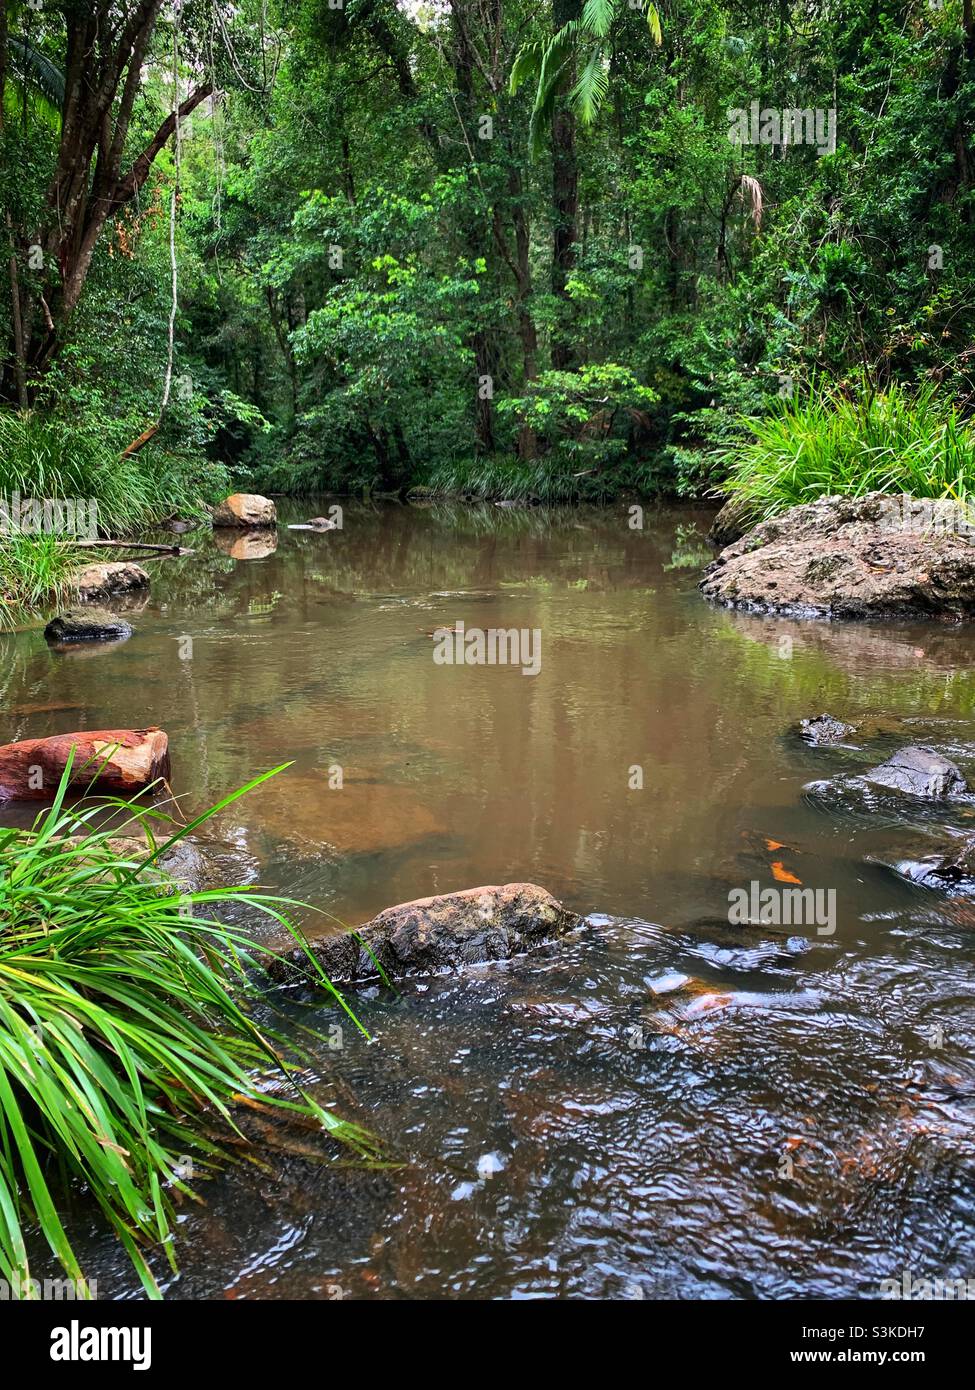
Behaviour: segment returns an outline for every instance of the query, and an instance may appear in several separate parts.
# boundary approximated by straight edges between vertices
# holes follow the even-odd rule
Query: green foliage
[[[895,384],[879,393],[862,384],[854,393],[827,386],[795,399],[785,399],[765,416],[745,422],[748,440],[730,449],[725,457],[729,475],[723,489],[745,500],[753,519],[760,520],[825,494],[862,495],[873,490],[925,498],[970,499],[975,491],[975,424],[961,418],[955,405],[929,383],[914,392]]]
[[[81,803],[65,808],[70,763],[52,807],[42,812],[30,832],[0,829],[0,1275],[8,1281],[29,1279],[26,1227],[35,1222],[68,1277],[81,1281],[84,1275],[60,1215],[67,1197],[80,1194],[99,1208],[132,1262],[148,1295],[159,1293],[144,1251],[159,1243],[174,1270],[174,1195],[199,1200],[184,1155],[201,1176],[227,1158],[226,1139],[242,1135],[237,1119],[240,1104],[311,1122],[367,1160],[376,1154],[371,1138],[328,1112],[303,1091],[274,1037],[256,1025],[247,973],[257,948],[241,931],[215,920],[213,913],[230,901],[247,903],[296,933],[276,900],[229,888],[185,893],[157,861],[195,825],[166,834],[167,822],[157,813],[118,801],[114,808],[149,835],[145,853],[122,849],[94,825],[95,807]],[[285,1079],[284,1093],[276,1094],[261,1083],[269,1072]]]
[[[90,419],[73,421],[0,409],[0,481],[4,497],[77,499],[97,503],[98,525],[110,534],[121,534],[181,512],[201,514],[201,501],[224,489],[223,471],[202,460],[161,453],[149,446],[148,451],[120,458],[122,445],[131,441],[115,426],[106,430],[104,423]]]
[[[576,371],[548,371],[526,385],[526,394],[498,401],[498,413],[502,420],[533,432],[541,449],[555,454],[557,461],[567,466],[602,467],[619,460],[627,448],[627,431],[635,424],[649,426],[648,410],[659,398],[652,389],[640,385],[629,368],[612,363],[586,365]]]

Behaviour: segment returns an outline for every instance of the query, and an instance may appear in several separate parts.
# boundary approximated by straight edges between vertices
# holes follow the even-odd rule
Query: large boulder
[[[387,909],[354,933],[315,940],[309,948],[331,982],[351,985],[377,981],[381,972],[391,979],[439,973],[523,954],[576,928],[582,919],[565,909],[544,889],[528,883],[487,886],[416,900]],[[277,980],[292,981],[315,976],[304,952],[296,949],[285,957],[269,960],[269,971]]]
[[[215,508],[212,515],[212,525],[216,528],[251,528],[274,527],[277,521],[275,504],[272,500],[256,494],[237,493],[228,497]]]
[[[88,788],[101,793],[128,795],[170,775],[168,736],[160,729],[154,727],[140,730],[110,730],[69,733],[46,738],[25,740],[0,746],[0,800],[39,800],[52,799],[58,787],[70,753],[74,750],[70,785],[77,789]]]
[[[132,635],[132,628],[126,621],[106,609],[93,606],[87,606],[69,610],[51,620],[45,628],[45,638],[54,645],[81,642],[109,642],[124,641]]]
[[[751,528],[740,540],[725,548],[705,573],[700,586],[705,598],[736,608],[775,613],[857,619],[885,616],[926,617],[954,620],[975,618],[975,549],[969,512],[952,502],[929,504],[938,511],[930,526],[918,520],[920,502],[873,492],[861,498],[825,496]]]
[[[107,599],[148,590],[151,578],[142,567],[132,562],[93,563],[72,575],[71,585],[81,602],[103,602]]]

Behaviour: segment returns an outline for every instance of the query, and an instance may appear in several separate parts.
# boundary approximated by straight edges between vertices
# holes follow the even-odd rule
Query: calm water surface
[[[803,799],[804,782],[861,767],[921,737],[954,756],[975,783],[975,633],[928,626],[832,626],[712,611],[696,593],[708,515],[679,509],[648,511],[643,531],[629,529],[626,509],[518,510],[347,505],[341,533],[280,532],[272,554],[198,531],[188,558],[152,562],[153,592],[125,645],[58,656],[35,630],[0,638],[0,741],[84,728],[160,725],[170,733],[174,789],[190,813],[279,762],[293,765],[218,821],[213,852],[238,878],[292,894],[322,910],[302,918],[310,934],[364,920],[389,903],[489,882],[537,881],[590,919],[577,939],[529,958],[357,999],[371,1045],[345,1026],[340,1049],[319,1048],[316,1095],[385,1137],[404,1167],[365,1174],[276,1154],[267,1173],[232,1173],[206,1185],[207,1206],[182,1215],[178,1280],[157,1260],[159,1279],[174,1297],[876,1297],[882,1277],[975,1277],[975,1135],[972,1128],[975,907],[910,889],[868,859],[915,847],[940,826],[832,817]],[[728,892],[784,873],[836,895],[836,932],[728,926]],[[432,630],[461,621],[468,627],[540,629],[542,669],[436,666]],[[788,733],[793,721],[819,712],[900,719],[853,749],[810,750]],[[82,1228],[81,1244],[102,1298],[137,1296],[138,1285],[102,1231]],[[325,1033],[341,1017],[327,1006],[282,1000],[288,1015]],[[321,503],[282,505],[283,522],[321,512]],[[964,830],[970,811],[961,806],[945,826]],[[30,819],[24,808],[6,807],[5,822]]]

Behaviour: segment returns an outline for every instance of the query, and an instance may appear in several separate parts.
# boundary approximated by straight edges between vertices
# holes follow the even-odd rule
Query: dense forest
[[[722,482],[745,419],[904,388],[926,390],[926,409],[957,424],[971,407],[975,25],[969,0],[836,3],[574,0],[395,4],[392,0],[187,0],[6,0],[0,37],[1,190],[8,254],[2,294],[2,436],[9,482],[36,480],[37,458],[75,474],[160,428],[126,463],[125,498],[172,511],[233,482],[269,491],[398,491],[414,487],[491,496],[600,499],[627,490],[703,495]],[[101,492],[78,477],[75,494]]]

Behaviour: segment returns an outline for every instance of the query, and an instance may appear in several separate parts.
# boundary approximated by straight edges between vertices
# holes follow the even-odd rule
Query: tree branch
[[[135,196],[145,183],[155,159],[175,130],[177,119],[181,122],[200,104],[214,92],[213,83],[207,82],[194,90],[180,105],[177,111],[171,112],[162,123],[153,138],[135,161],[127,174],[117,182],[110,198],[109,216]]]

